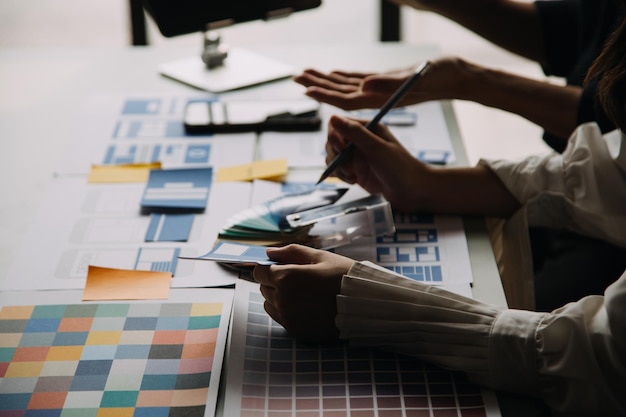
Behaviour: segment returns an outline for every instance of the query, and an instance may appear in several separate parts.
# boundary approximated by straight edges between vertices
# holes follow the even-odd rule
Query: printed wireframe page
[[[92,165],[112,166],[122,164],[134,164],[160,162],[164,169],[179,168],[194,168],[230,166],[251,163],[254,159],[254,150],[256,137],[254,133],[191,135],[185,133],[183,120],[185,106],[190,101],[201,99],[206,101],[211,95],[100,94],[87,101],[76,123],[72,139],[64,152],[57,170],[59,174],[85,174],[89,172]]]
[[[441,104],[437,102],[428,102],[391,110],[381,122],[387,124],[391,131],[413,156],[425,162],[438,165],[452,164],[457,161]],[[260,158],[265,159],[288,158],[289,166],[293,168],[318,168],[326,166],[325,157],[325,149],[328,121],[331,115],[340,114],[367,120],[375,116],[375,111],[366,110],[346,112],[328,105],[322,105],[320,112],[322,119],[322,130],[318,132],[263,132],[260,136]]]
[[[111,268],[172,272],[172,287],[199,287],[233,285],[238,275],[214,263],[183,260],[178,256],[197,257],[212,247],[220,229],[233,211],[248,208],[251,184],[247,183],[213,183],[209,192],[207,208],[204,213],[194,213],[192,219],[187,215],[164,213],[140,214],[140,203],[146,184],[87,184],[83,177],[66,176],[53,179],[39,211],[31,225],[4,281],[4,290],[79,289],[84,287],[89,265]]]

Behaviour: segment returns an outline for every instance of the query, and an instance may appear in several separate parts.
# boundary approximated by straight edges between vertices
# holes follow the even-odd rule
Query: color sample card
[[[212,297],[210,292],[204,292],[206,302],[66,304],[3,306],[0,312],[0,416],[78,416],[85,417],[108,416],[196,416],[213,415],[216,401],[232,295]]]
[[[244,244],[233,242],[218,242],[209,252],[197,258],[184,258],[190,259],[231,263],[242,264],[247,264],[270,265],[276,263],[268,258],[266,252],[268,248],[264,246],[260,246]]]
[[[440,369],[413,358],[377,350],[348,348],[345,344],[312,345],[297,343],[287,335],[286,331],[266,314],[263,307],[263,298],[258,291],[258,285],[245,281],[237,282],[232,329],[232,348],[229,357],[225,406],[230,416],[249,417],[449,417],[491,417],[500,416],[495,395],[469,382],[465,375]]]

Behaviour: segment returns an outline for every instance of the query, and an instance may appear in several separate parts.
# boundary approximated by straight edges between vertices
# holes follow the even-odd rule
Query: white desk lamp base
[[[163,75],[194,87],[215,93],[219,93],[289,77],[294,75],[294,68],[284,63],[243,49],[231,48],[228,52],[228,56],[222,65],[209,70],[200,56],[188,58],[161,64],[158,69],[159,73]]]

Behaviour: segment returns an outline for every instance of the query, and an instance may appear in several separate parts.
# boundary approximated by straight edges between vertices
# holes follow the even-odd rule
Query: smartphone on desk
[[[297,100],[281,100],[271,101],[267,100],[251,101],[192,101],[186,104],[184,116],[184,123],[185,131],[190,134],[196,134],[277,131],[313,131],[321,129],[320,106],[318,102],[308,99],[301,99]]]

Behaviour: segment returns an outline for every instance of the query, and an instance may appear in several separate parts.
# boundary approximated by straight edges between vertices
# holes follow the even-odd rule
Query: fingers
[[[261,285],[273,287],[274,285],[272,279],[272,275],[270,270],[270,266],[262,265],[257,265],[253,270],[252,275],[255,281],[261,284]]]
[[[279,263],[286,264],[309,264],[313,262],[318,256],[317,256],[320,250],[305,246],[296,244],[292,244],[278,248],[267,248],[267,254],[270,259]]]
[[[314,70],[307,70],[297,76],[293,80],[307,88],[306,95],[315,100],[335,106],[347,110],[352,110],[365,107],[370,105],[368,97],[361,94],[360,86],[363,79],[360,75],[356,73],[334,72],[327,74]]]
[[[352,110],[364,108],[375,108],[380,107],[407,76],[407,73],[394,75],[380,75],[356,72],[339,71],[324,73],[311,69],[303,71],[300,75],[294,77],[294,81],[306,87],[306,95],[318,101],[329,104],[347,110]],[[368,80],[373,77],[373,83]],[[371,86],[365,90],[366,85]],[[379,77],[382,81],[378,82]]]
[[[283,318],[282,320],[282,316],[280,313],[271,303],[266,300],[264,303],[264,309],[269,316],[275,321],[284,327],[285,325]]]
[[[267,248],[267,254],[270,259],[284,265],[277,265],[269,266],[259,265],[254,268],[253,273],[253,278],[262,285],[274,288],[276,286],[274,280],[277,274],[277,272],[285,268],[294,268],[294,265],[309,265],[317,262],[320,257],[320,250],[301,245],[291,244],[284,247],[278,248]]]
[[[328,73],[324,73],[313,69],[307,69],[294,78],[295,81],[306,86],[315,85],[328,86],[326,87],[334,86],[346,88],[350,86],[354,87],[358,87],[365,76],[365,74],[336,71]]]
[[[368,101],[357,91],[350,93],[346,93],[330,89],[326,89],[314,86],[312,86],[307,88],[306,95],[315,100],[324,103],[346,110],[354,110],[368,107]]]
[[[349,93],[357,90],[360,85],[361,79],[352,78],[337,74],[334,73],[326,74],[312,70],[308,70],[295,77],[294,76],[294,81],[307,87],[318,87],[328,89],[345,93]]]
[[[397,139],[393,136],[385,126],[379,125],[374,128],[374,132],[371,132],[365,127],[363,122],[335,115],[330,118],[329,139],[333,140],[333,146],[339,146],[342,142],[344,147],[347,142],[352,142],[368,158],[374,158],[382,153],[387,154],[390,143],[397,143]]]

